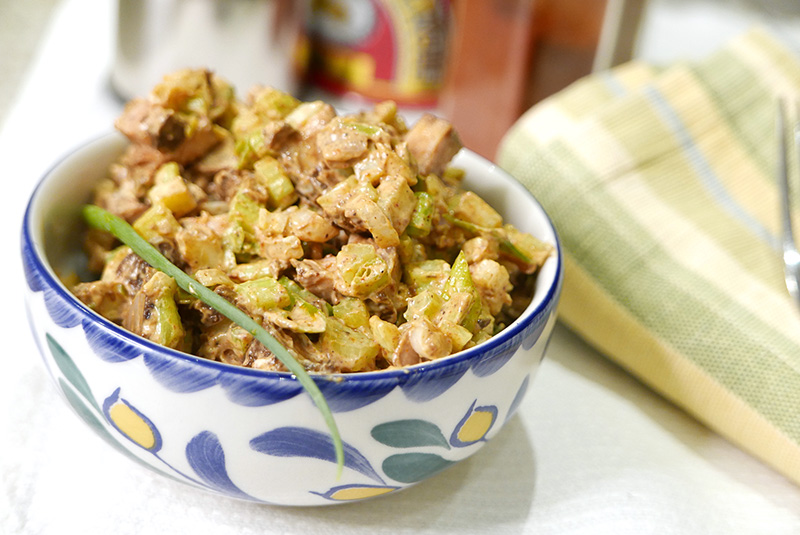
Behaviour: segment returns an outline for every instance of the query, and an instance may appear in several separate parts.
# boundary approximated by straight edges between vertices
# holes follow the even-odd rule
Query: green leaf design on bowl
[[[372,437],[377,441],[388,446],[399,448],[405,448],[431,446],[436,446],[450,449],[449,443],[437,425],[428,421],[417,419],[390,421],[376,426],[371,431]]]
[[[47,344],[56,364],[67,380],[95,409],[99,414],[101,410],[92,393],[87,381],[72,359],[55,339],[47,332],[46,337]]]
[[[389,477],[397,481],[404,483],[414,483],[425,479],[454,464],[454,461],[449,461],[436,454],[415,452],[393,455],[384,460],[382,467],[384,473]]]

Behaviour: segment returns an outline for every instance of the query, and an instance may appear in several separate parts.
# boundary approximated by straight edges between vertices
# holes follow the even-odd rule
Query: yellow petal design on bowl
[[[498,412],[497,407],[490,405],[480,406],[476,407],[476,402],[473,402],[469,409],[453,431],[450,438],[450,444],[455,447],[466,447],[483,440],[491,429],[497,418]]]
[[[330,499],[344,501],[365,499],[385,494],[397,489],[394,487],[383,487],[361,486],[353,486],[339,489],[329,495]]]
[[[127,438],[141,447],[153,453],[159,451],[162,445],[160,433],[152,421],[144,414],[138,410],[125,399],[120,397],[120,389],[118,388],[104,401],[103,408],[104,415],[111,425]]]
[[[494,414],[488,411],[475,410],[469,417],[459,430],[457,436],[460,441],[465,443],[478,441],[484,437],[491,427],[494,421]]]
[[[139,415],[135,412],[125,403],[119,402],[110,407],[109,416],[119,431],[126,435],[129,439],[146,449],[150,450],[154,448],[156,444],[156,438],[154,433],[149,424]]]

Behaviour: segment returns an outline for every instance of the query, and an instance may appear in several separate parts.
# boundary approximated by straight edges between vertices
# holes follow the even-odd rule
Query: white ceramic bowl
[[[381,495],[412,485],[475,453],[514,414],[542,358],[553,326],[563,275],[560,245],[550,220],[530,194],[506,173],[470,151],[459,152],[454,163],[466,171],[466,184],[496,207],[510,223],[556,245],[556,253],[547,261],[538,276],[534,298],[524,314],[498,335],[481,345],[443,359],[399,370],[314,377],[331,406],[345,445],[345,468],[338,478],[331,440],[319,412],[292,375],[230,366],[164,348],[118,327],[87,308],[66,289],[55,273],[84,270],[79,207],[89,199],[91,189],[127,143],[119,134],[110,134],[78,148],[49,171],[35,190],[26,212],[22,231],[22,255],[27,281],[29,318],[46,366],[64,400],[97,434],[127,457],[167,477],[225,495],[271,504],[300,505],[327,504]]]

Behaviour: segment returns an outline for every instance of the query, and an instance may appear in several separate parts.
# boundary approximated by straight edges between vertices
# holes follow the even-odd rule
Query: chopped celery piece
[[[244,282],[262,277],[269,276],[273,271],[273,264],[270,260],[262,259],[236,265],[236,266],[228,272],[235,280]]]
[[[489,204],[476,194],[470,191],[466,191],[457,194],[448,201],[448,205],[454,217],[474,224],[482,227],[491,228],[498,228],[502,226],[503,220],[499,213],[492,208]]]
[[[200,269],[194,273],[196,280],[207,287],[213,287],[221,285],[228,286],[233,286],[234,284],[232,280],[222,271],[216,268]]]
[[[460,323],[470,331],[474,331],[482,308],[482,303],[478,292],[471,277],[466,257],[462,250],[459,254],[451,267],[450,274],[444,286],[444,295],[448,298],[457,293],[466,293],[472,295],[473,300]]]
[[[446,335],[451,340],[453,351],[460,351],[473,337],[473,333],[468,329],[456,323],[447,320],[443,320],[437,324],[438,329]]]
[[[264,139],[263,132],[259,129],[244,136],[236,140],[234,147],[234,151],[238,159],[238,169],[250,169],[255,161],[267,155],[269,150]]]
[[[365,304],[362,300],[350,297],[345,297],[333,306],[333,316],[341,320],[346,325],[351,328],[356,329],[367,327],[369,320],[369,314]]]
[[[501,240],[501,250],[509,252],[515,257],[523,262],[522,270],[526,273],[533,273],[546,259],[553,252],[553,246],[542,241],[530,234],[522,232],[511,225],[504,225],[503,230],[507,238],[505,242]]]
[[[442,175],[443,181],[451,185],[455,185],[460,184],[463,180],[466,172],[462,169],[453,167],[447,167]]]
[[[397,326],[381,319],[377,316],[371,316],[369,320],[369,325],[371,333],[374,339],[380,346],[386,356],[391,356],[399,344],[400,336],[400,332]]]
[[[206,115],[208,112],[208,102],[202,97],[194,97],[189,99],[185,102],[183,111],[194,114],[199,115]]]
[[[301,130],[308,120],[321,111],[327,105],[322,101],[313,101],[311,102],[305,102],[298,105],[285,117],[286,123],[296,130]]]
[[[255,162],[254,167],[256,179],[266,187],[269,194],[267,205],[271,210],[286,208],[294,204],[297,199],[297,195],[293,183],[283,170],[279,162],[274,158],[267,156]]]
[[[389,284],[390,280],[388,265],[378,254],[374,246],[366,243],[344,244],[336,258],[336,265],[346,289],[346,294],[352,297],[366,298],[373,293],[379,291]]]
[[[253,335],[245,329],[237,324],[233,323],[229,327],[227,335],[231,345],[237,353],[244,355],[253,339]]]
[[[444,301],[438,292],[430,290],[424,290],[413,297],[408,301],[408,305],[403,317],[408,321],[412,321],[421,317],[425,317],[431,319],[439,312],[443,305]]]
[[[332,306],[328,303],[286,276],[282,276],[277,281],[286,288],[293,300],[296,299],[301,299],[308,302],[322,307],[327,315],[331,315],[333,312]]]
[[[500,228],[487,228],[479,226],[467,221],[457,218],[450,214],[444,214],[445,219],[457,226],[475,234],[486,234],[491,236],[498,240],[501,249],[511,256],[527,265],[532,263],[531,258],[524,253],[508,236],[507,229],[512,228],[510,224]],[[535,239],[532,235],[526,234],[528,236]],[[545,257],[549,254],[549,248]]]
[[[469,266],[467,262],[466,257],[461,251],[451,267],[448,278],[445,284],[444,290],[447,295],[457,292],[466,292],[470,293],[476,290],[469,271]]]
[[[420,181],[416,189],[425,191],[434,199],[443,199],[446,197],[447,189],[446,185],[435,175],[427,175],[423,177],[420,177]]]
[[[225,245],[235,253],[252,253],[258,250],[255,234],[255,230],[258,220],[260,205],[254,199],[244,192],[237,192],[230,204],[230,208],[228,216],[229,222],[225,237]]]
[[[235,264],[231,254],[226,254],[222,237],[215,233],[206,223],[208,219],[192,218],[184,218],[180,229],[176,234],[176,241],[180,253],[186,261],[189,268],[194,271],[215,267],[227,269]]]
[[[427,253],[424,245],[418,241],[412,238],[406,233],[400,236],[400,243],[397,249],[398,254],[403,265],[407,265],[422,262],[427,260]]]
[[[320,338],[320,347],[324,352],[328,352],[332,360],[336,361],[341,367],[350,371],[359,371],[374,366],[374,361],[380,350],[380,346],[368,336],[356,330],[349,327],[335,317],[328,317],[326,329]]]
[[[372,185],[366,182],[360,182],[354,175],[340,182],[334,187],[329,189],[317,198],[316,203],[327,211],[342,200],[351,195],[355,195],[360,194],[366,197],[367,200],[374,202],[378,200],[378,192]]]
[[[450,267],[444,260],[436,259],[432,259],[419,262],[407,264],[405,267],[404,281],[408,284],[411,289],[418,293],[432,286],[439,287],[449,278]]]
[[[175,299],[178,287],[174,279],[160,271],[156,271],[150,279],[143,285],[141,290],[152,302],[154,306],[145,317],[143,324],[144,336],[162,345],[173,348],[181,348],[185,333]],[[147,324],[155,318],[154,326]]]
[[[327,315],[314,305],[300,298],[295,298],[290,310],[285,310],[277,308],[270,309],[265,312],[265,318],[280,327],[299,333],[320,333],[325,332]]]
[[[156,171],[154,178],[155,185],[156,184],[168,182],[180,177],[180,167],[177,162],[168,162],[161,165]]]
[[[263,311],[273,308],[284,308],[289,307],[292,303],[288,290],[275,279],[271,277],[262,277],[262,278],[251,280],[237,285],[235,289],[237,296],[237,304],[242,304],[247,310],[252,312]]]
[[[441,306],[434,322],[448,321],[453,323],[460,324],[464,321],[471,312],[476,299],[475,293],[467,292],[454,292],[449,295],[447,301]]]
[[[417,199],[417,204],[412,214],[410,223],[406,229],[407,234],[413,237],[422,237],[426,236],[430,233],[432,225],[434,206],[433,198],[427,192],[417,192],[415,195]]]
[[[155,203],[136,219],[133,226],[137,233],[150,243],[158,243],[166,239],[171,241],[182,228],[171,211],[164,204]]]
[[[363,123],[355,122],[346,123],[355,130],[371,138],[377,137],[384,132],[379,126],[373,125]]]
[[[274,120],[283,119],[300,105],[300,101],[286,92],[270,87],[262,87],[254,96],[252,107],[256,114],[263,119],[270,120]]]
[[[191,192],[187,183],[180,175],[180,169],[177,163],[173,162],[169,162],[161,166],[156,172],[154,180],[155,184],[148,192],[148,197],[153,204],[161,203],[174,213],[176,217],[180,217],[194,210],[197,206],[197,201]]]

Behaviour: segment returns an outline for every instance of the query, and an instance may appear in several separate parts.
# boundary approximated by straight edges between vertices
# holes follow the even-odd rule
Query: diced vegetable
[[[286,288],[293,299],[301,299],[314,304],[325,311],[327,315],[331,315],[333,311],[332,305],[326,302],[291,279],[283,275],[278,282]]]
[[[396,349],[400,338],[400,333],[398,327],[394,324],[383,320],[376,316],[369,317],[369,325],[371,333],[374,339],[379,345],[386,356],[391,356]]]
[[[503,230],[507,238],[507,242],[501,242],[501,248],[510,253],[510,258],[518,263],[524,273],[530,274],[535,272],[553,252],[553,246],[543,242],[532,235],[520,231],[511,225],[504,225]]]
[[[266,320],[279,327],[298,333],[322,333],[326,331],[327,320],[328,316],[318,308],[312,304],[302,299],[295,297],[290,309],[286,310],[273,308],[265,311],[264,316]]]
[[[341,369],[354,372],[370,368],[374,365],[374,361],[380,350],[378,343],[363,333],[349,327],[335,317],[328,317],[324,333],[320,336],[320,345],[323,351],[328,353]]]
[[[374,246],[364,243],[358,244],[348,244],[343,246],[337,255],[336,266],[344,285],[342,289],[344,294],[353,297],[365,298],[389,285],[390,280],[388,267],[385,261],[378,255]]]
[[[473,337],[473,333],[468,329],[454,322],[444,320],[437,324],[438,329],[450,340],[454,351],[461,351]]]
[[[275,279],[271,277],[262,277],[262,278],[251,280],[237,285],[235,289],[237,296],[236,302],[247,309],[251,314],[263,314],[266,310],[274,308],[285,308],[290,306],[292,302],[288,290]]]
[[[327,105],[327,104],[321,101],[313,101],[311,102],[305,102],[300,104],[291,111],[285,118],[286,122],[296,130],[301,130],[311,118],[323,111]]]
[[[175,238],[179,252],[193,271],[210,268],[230,269],[236,263],[232,254],[227,254],[223,245],[223,238],[213,230],[209,224],[207,214],[198,218],[182,218],[182,225],[176,233]]]
[[[185,334],[175,299],[178,287],[173,278],[157,270],[153,275],[144,285],[141,290],[145,303],[142,312],[145,316],[141,320],[142,328],[139,334],[162,345],[173,348],[181,348]],[[152,308],[147,305],[152,302]]]
[[[474,331],[479,316],[481,312],[482,304],[479,294],[472,280],[468,264],[465,255],[461,251],[451,267],[449,276],[444,286],[443,293],[448,299],[460,293],[465,293],[472,296],[472,302],[459,323],[471,331]]]
[[[417,199],[417,203],[406,231],[411,237],[423,237],[428,235],[431,230],[434,207],[433,199],[427,192],[417,192],[415,195]]]
[[[474,224],[482,227],[491,228],[499,228],[503,223],[503,219],[492,207],[476,194],[470,191],[466,191],[453,196],[448,203],[454,217]]]
[[[263,259],[259,260],[255,260],[245,263],[237,265],[229,271],[230,276],[237,281],[242,282],[269,276],[273,273],[274,266],[272,261]]]
[[[177,163],[173,162],[169,162],[161,166],[156,173],[154,186],[148,191],[148,197],[153,204],[162,204],[168,208],[176,217],[180,217],[189,213],[197,207],[197,202],[190,190],[188,185],[180,175],[180,169]]]
[[[366,306],[362,300],[356,298],[346,297],[333,306],[333,316],[341,320],[344,324],[353,329],[359,329],[367,327],[369,322],[369,314]]]
[[[450,267],[444,260],[434,259],[407,264],[405,269],[404,280],[414,292],[418,293],[432,286],[440,288],[449,277]]]
[[[265,121],[283,119],[300,105],[300,101],[293,97],[287,93],[271,87],[259,87],[252,92],[252,103],[251,110],[260,118]]]
[[[234,283],[222,270],[215,268],[197,270],[194,274],[197,281],[209,288],[221,285],[233,287]]]
[[[410,321],[424,317],[431,319],[440,311],[444,303],[444,300],[438,291],[430,290],[424,290],[408,300],[408,306],[404,314],[405,320]]]
[[[146,211],[134,222],[133,227],[137,232],[140,235],[149,242],[156,245],[166,240],[171,241],[182,228],[171,211],[164,204],[156,203]]]
[[[286,208],[295,203],[297,199],[297,195],[290,179],[282,169],[279,162],[274,158],[267,156],[255,162],[254,167],[255,176],[260,183],[264,184],[269,194],[268,202],[267,206],[272,210]]]
[[[257,249],[255,230],[258,220],[260,206],[250,195],[245,192],[239,192],[232,199],[230,205],[230,209],[228,214],[229,224],[225,237],[225,246],[236,254],[243,253],[254,253]]]

